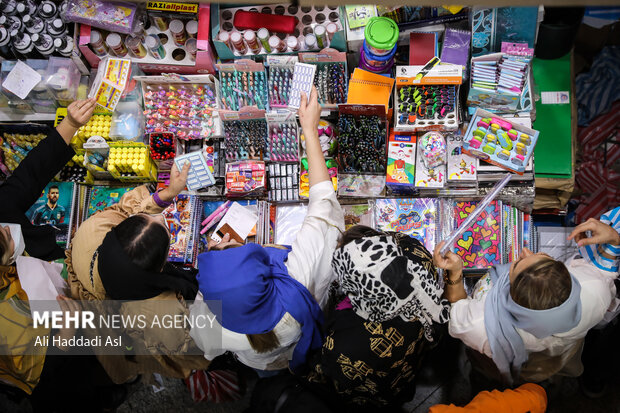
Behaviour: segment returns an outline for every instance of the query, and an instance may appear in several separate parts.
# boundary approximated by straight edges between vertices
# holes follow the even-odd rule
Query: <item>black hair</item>
[[[361,225],[355,225],[347,230],[342,234],[337,246],[337,248],[341,248],[354,240],[366,237],[370,237],[375,236],[382,235],[385,234],[372,228],[367,226]]]
[[[156,272],[160,272],[168,257],[170,237],[165,228],[161,225],[151,220],[144,214],[139,214],[128,218],[116,226],[114,230],[120,244],[124,251],[134,264],[144,270]]]
[[[59,192],[59,186],[57,185],[53,185],[49,187],[49,191],[48,192],[52,190],[50,189],[57,189]]]

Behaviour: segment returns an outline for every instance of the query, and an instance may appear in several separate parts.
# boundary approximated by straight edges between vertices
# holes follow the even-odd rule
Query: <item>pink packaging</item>
[[[70,22],[82,23],[110,31],[120,33],[127,34],[131,33],[137,6],[133,3],[116,1],[106,2],[99,0],[69,0],[66,11],[66,20]]]

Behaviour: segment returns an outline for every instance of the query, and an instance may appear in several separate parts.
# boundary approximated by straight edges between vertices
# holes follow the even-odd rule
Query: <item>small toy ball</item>
[[[442,134],[432,131],[423,135],[420,140],[420,149],[426,168],[433,168],[446,163],[446,142]]]

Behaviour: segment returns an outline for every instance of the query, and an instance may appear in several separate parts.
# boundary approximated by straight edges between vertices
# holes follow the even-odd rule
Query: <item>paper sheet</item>
[[[246,239],[249,234],[256,224],[258,220],[256,213],[241,205],[237,202],[233,202],[226,214],[218,224],[211,237],[215,241],[220,242],[221,238],[217,233],[218,231],[224,224],[228,224],[241,238]]]
[[[32,90],[41,80],[41,76],[38,72],[19,60],[8,74],[2,86],[7,90],[13,93],[21,99],[25,99]]]

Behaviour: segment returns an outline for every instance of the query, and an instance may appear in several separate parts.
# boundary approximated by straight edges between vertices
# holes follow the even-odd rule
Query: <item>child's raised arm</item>
[[[310,97],[308,102],[304,92],[301,93],[300,107],[298,111],[300,123],[304,134],[306,145],[306,151],[308,160],[309,186],[311,187],[318,183],[325,181],[331,181],[320,144],[318,134],[318,128],[321,110],[317,97],[318,94],[316,89],[313,85]]]

